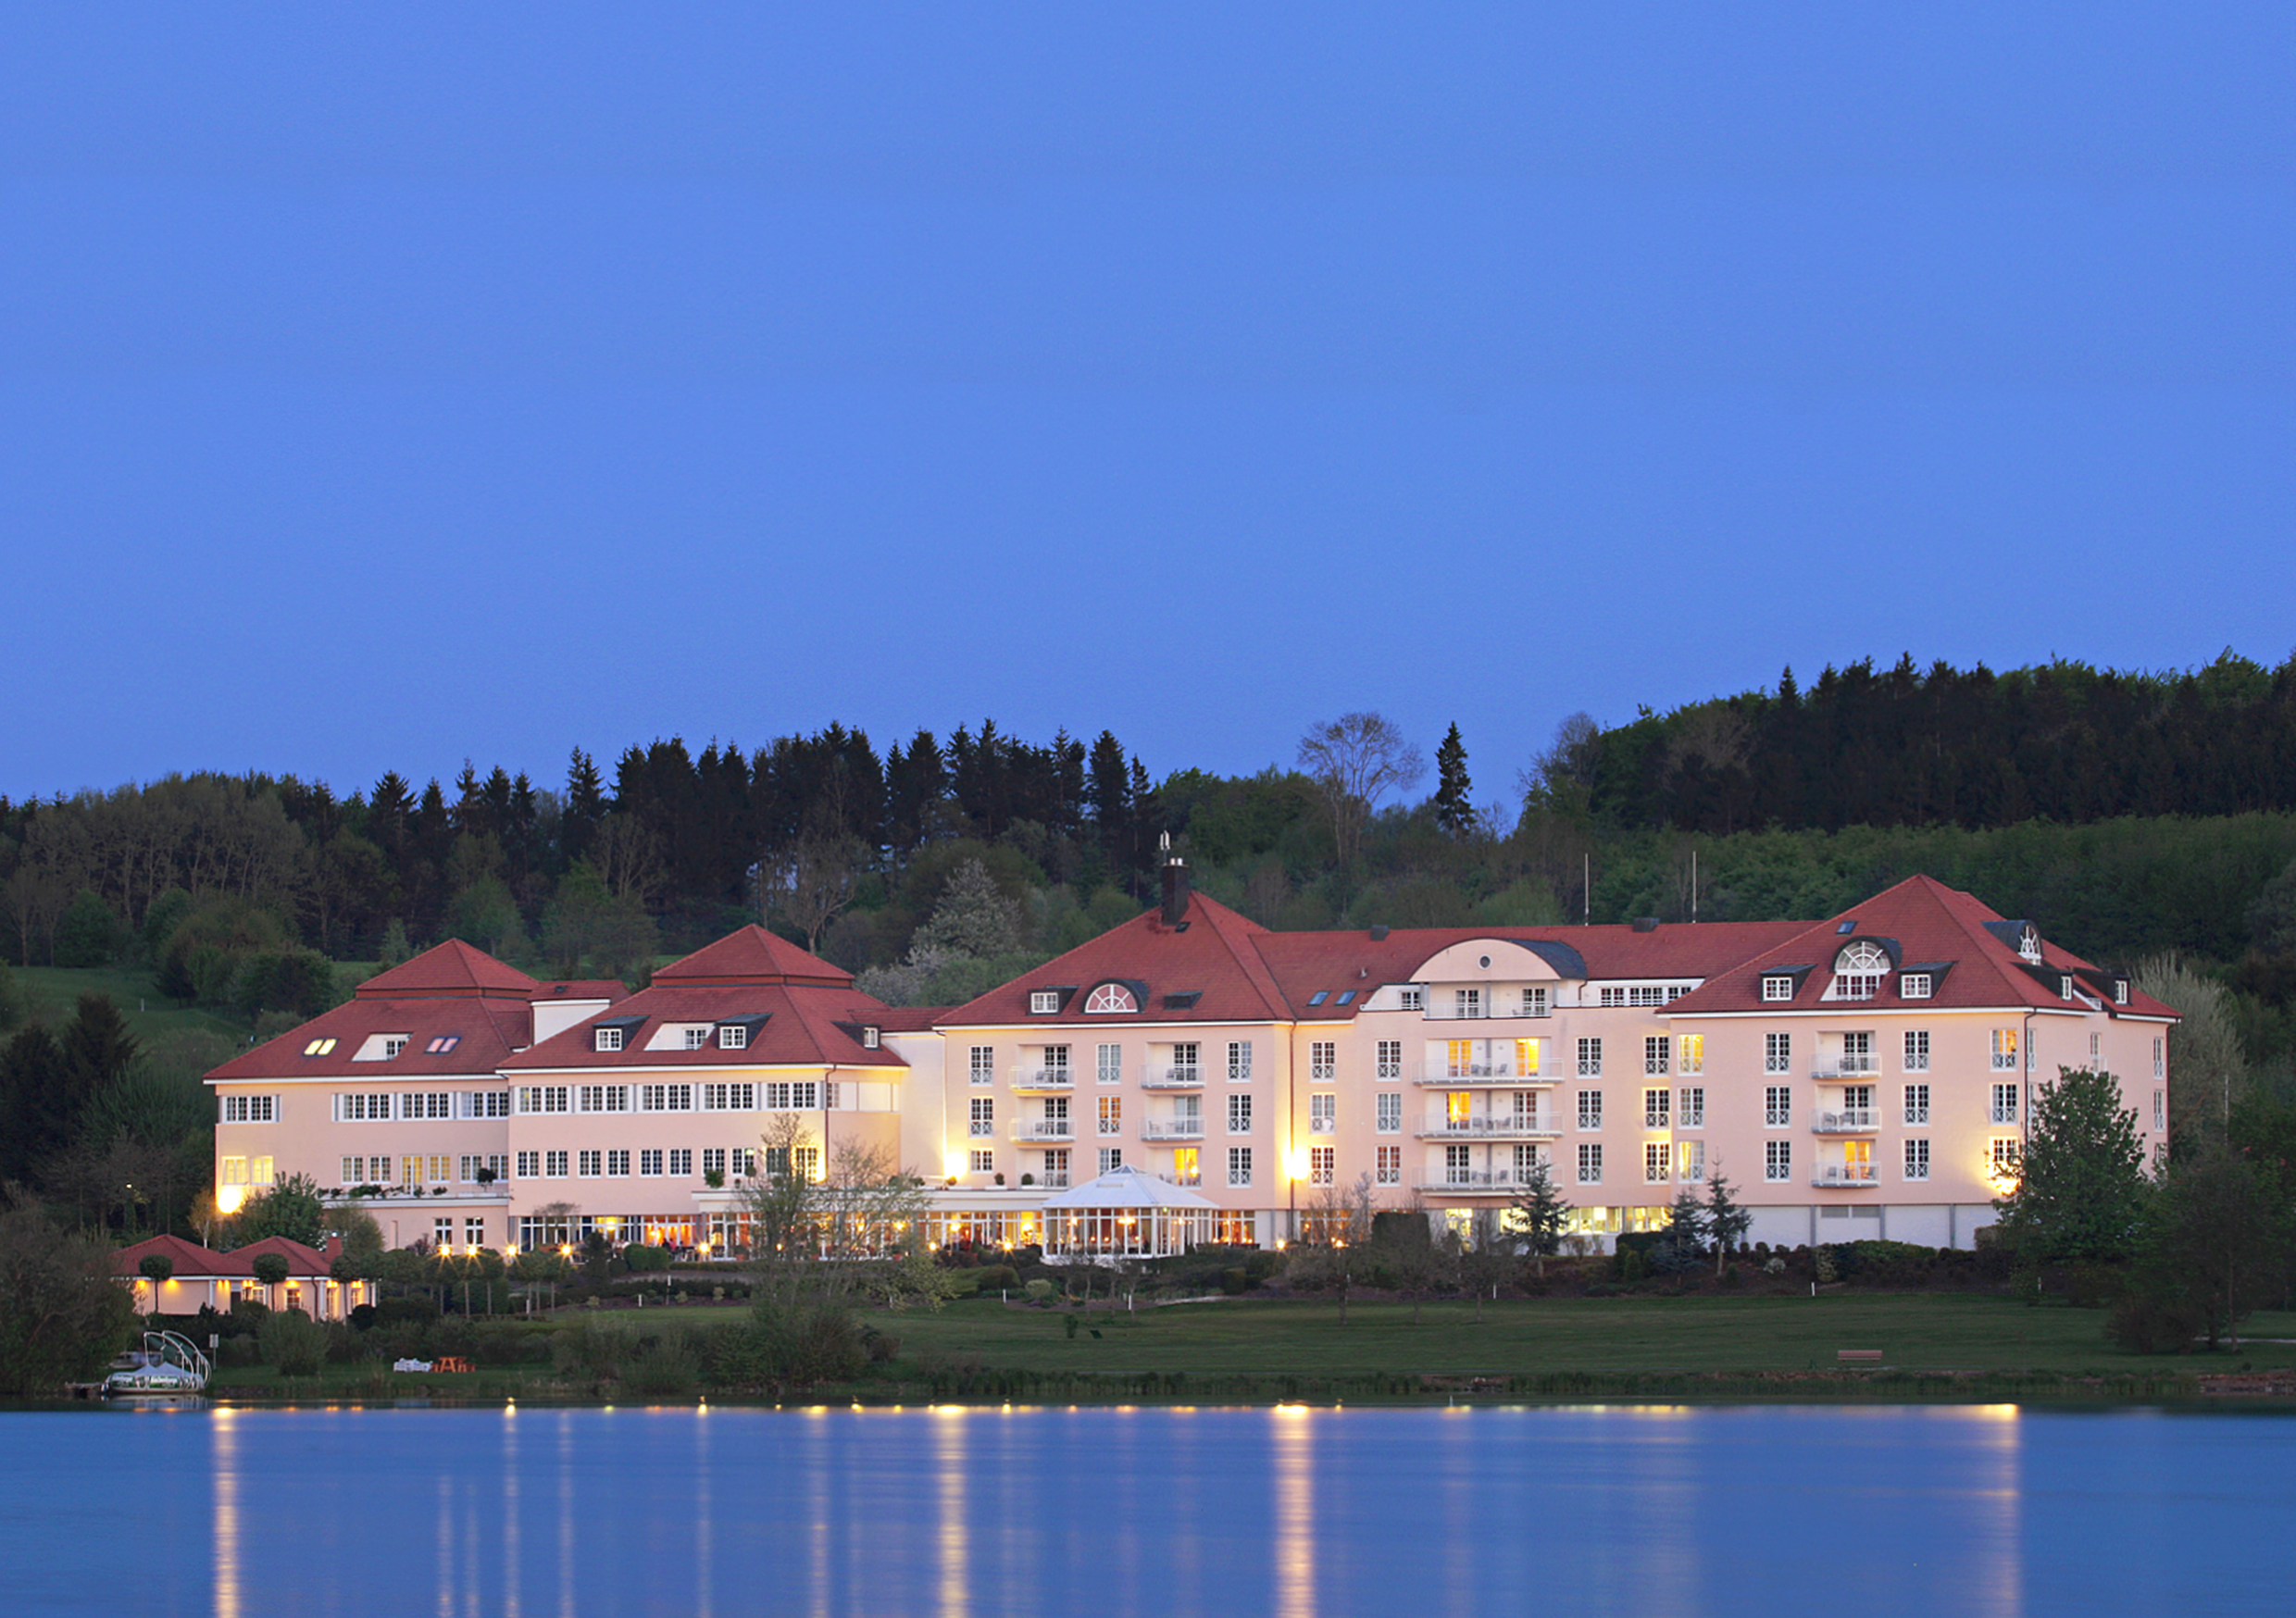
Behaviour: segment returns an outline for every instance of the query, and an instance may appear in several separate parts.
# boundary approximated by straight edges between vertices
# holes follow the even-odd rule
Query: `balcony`
[[[1416,1132],[1417,1139],[1431,1140],[1524,1140],[1555,1139],[1562,1132],[1552,1117],[1504,1114],[1457,1119],[1439,1118],[1424,1120]]]
[[[1067,1093],[1074,1089],[1074,1074],[1072,1069],[1062,1068],[1016,1068],[1010,1071],[1009,1080],[1012,1089],[1017,1092],[1047,1092]]]
[[[1859,1134],[1875,1132],[1879,1128],[1880,1110],[1868,1107],[1833,1110],[1820,1109],[1813,1113],[1812,1130],[1819,1134]]]
[[[1172,1118],[1149,1118],[1141,1126],[1141,1136],[1143,1140],[1153,1142],[1202,1140],[1205,1135],[1202,1117],[1176,1117]]]
[[[1541,1019],[1551,1016],[1551,1008],[1518,998],[1511,998],[1494,1002],[1489,1002],[1465,1006],[1449,1002],[1428,1004],[1422,1014],[1427,1020],[1442,1021],[1462,1021]]]
[[[1511,1059],[1502,1057],[1484,1062],[1452,1063],[1446,1060],[1420,1063],[1414,1082],[1423,1088],[1465,1089],[1517,1086],[1556,1082],[1557,1075],[1548,1073],[1543,1066],[1534,1071],[1522,1068]]]
[[[1877,1166],[1871,1164],[1823,1164],[1814,1170],[1811,1182],[1814,1187],[1824,1189],[1871,1189],[1878,1183]]]
[[[1809,1077],[1820,1080],[1870,1077],[1879,1073],[1879,1060],[1871,1053],[1818,1053],[1813,1058]]]
[[[1203,1089],[1205,1082],[1202,1066],[1197,1064],[1172,1065],[1152,1064],[1140,1069],[1139,1080],[1142,1089],[1152,1090],[1180,1090]]]
[[[1075,1139],[1073,1125],[1068,1119],[1019,1119],[1011,1126],[1011,1139],[1017,1142],[1068,1142]]]
[[[1517,1175],[1511,1169],[1494,1170],[1454,1170],[1416,1176],[1413,1181],[1414,1189],[1422,1192],[1456,1195],[1512,1195],[1529,1188],[1529,1177]],[[1550,1171],[1550,1184],[1559,1187],[1561,1182],[1554,1179]]]

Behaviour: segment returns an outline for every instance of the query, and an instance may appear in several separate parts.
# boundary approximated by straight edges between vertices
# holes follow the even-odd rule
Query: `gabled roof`
[[[413,1077],[466,1077],[489,1075],[531,1038],[531,1008],[526,1001],[490,994],[480,996],[424,995],[400,999],[359,997],[219,1065],[206,1076],[208,1083],[333,1078],[366,1083],[392,1083]],[[384,1034],[405,1035],[408,1041],[398,1056],[383,1060],[356,1061],[357,1053],[372,1037]],[[306,1055],[312,1043],[332,1039],[332,1050]],[[430,1047],[450,1040],[453,1044],[435,1052]]]
[[[2061,974],[2080,979],[2097,969],[2044,940],[2039,975],[2015,953],[2016,928],[1973,896],[1918,875],[1826,921],[1801,926],[1793,937],[1724,973],[1668,1007],[1670,1014],[1871,1007],[1878,1009],[2086,1009],[2085,1002],[2065,1000],[2054,990]],[[1897,945],[1900,971],[1886,976],[1878,995],[1863,1002],[1826,1001],[1838,954],[1849,943],[1879,937]],[[2174,1011],[2132,989],[2126,1007],[2100,994],[2107,1013],[2172,1018]],[[1760,992],[1763,977],[1802,974],[1791,1002],[1764,1001]],[[1903,971],[1931,973],[1933,995],[1907,1002],[1899,993]]]
[[[1166,925],[1160,909],[1148,911],[1046,964],[943,1014],[939,1026],[1063,1025],[1151,1021],[1187,1023],[1287,1020],[1293,1014],[1258,945],[1276,934],[1201,893],[1191,895],[1182,920],[1177,927]],[[1092,988],[1111,981],[1147,987],[1138,1010],[1111,1018],[1084,1012]],[[1029,1002],[1032,991],[1067,989],[1057,1013],[1031,1014]],[[1191,1005],[1167,1006],[1167,995],[1197,993]]]
[[[653,983],[693,986],[757,984],[777,982],[836,988],[850,986],[853,975],[753,923],[654,973]]]
[[[503,995],[530,1000],[543,988],[537,980],[457,939],[451,939],[360,984],[355,993],[359,997],[390,999],[421,995],[464,996]]]
[[[1806,923],[1676,923],[1647,931],[1623,925],[1529,929],[1516,927],[1351,930],[1262,935],[1257,945],[1299,1015],[1316,1020],[1349,1018],[1363,1008],[1363,992],[1342,1006],[1337,996],[1350,989],[1367,991],[1388,983],[1413,982],[1429,959],[1457,945],[1484,940],[1524,949],[1561,977],[1589,979],[1698,979],[1707,977],[1802,930]],[[1318,990],[1329,994],[1322,1005],[1309,1004]]]
[[[230,1262],[245,1264],[250,1275],[256,1258],[268,1253],[276,1253],[288,1260],[290,1277],[326,1277],[331,1272],[331,1260],[326,1252],[281,1236],[271,1236],[233,1250],[227,1256]]]
[[[649,988],[501,1063],[505,1072],[681,1068],[730,1070],[775,1066],[906,1067],[905,1060],[887,1046],[867,1047],[860,1037],[865,1027],[885,1027],[890,1012],[881,1003],[845,986],[827,988],[801,982],[698,983],[666,979],[660,973]],[[708,1026],[714,1032],[699,1049],[647,1047],[665,1025]],[[715,1029],[734,1022],[744,1025],[748,1036],[742,1049],[728,1049],[719,1043]],[[625,1030],[620,1050],[596,1050],[594,1030],[610,1024]]]
[[[224,1276],[241,1278],[252,1276],[251,1263],[237,1254],[228,1256],[172,1235],[160,1235],[119,1249],[112,1256],[112,1274],[123,1276],[139,1276],[141,1261],[154,1252],[168,1258],[173,1267],[172,1278]]]

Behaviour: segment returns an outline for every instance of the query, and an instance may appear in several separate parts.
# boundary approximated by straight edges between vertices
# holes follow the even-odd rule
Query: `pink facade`
[[[1123,1164],[1193,1188],[1217,1204],[1219,1237],[1267,1245],[1297,1237],[1323,1206],[1366,1184],[1375,1202],[1477,1226],[1544,1163],[1589,1242],[1660,1223],[1676,1192],[1720,1167],[1756,1216],[1749,1239],[1792,1243],[1877,1238],[1966,1247],[1991,1214],[2038,1085],[2069,1066],[2111,1070],[2150,1142],[2165,1139],[2165,1008],[1958,891],[1917,877],[1823,922],[1274,933],[1189,890],[1175,865],[1163,905],[963,1007],[898,1012],[855,992],[847,974],[753,927],[660,971],[641,994],[569,1005],[551,1027],[547,987],[460,955],[430,977],[485,977],[493,988],[421,995],[403,977],[218,1071],[219,1177],[237,1156],[346,1189],[389,1164],[389,1194],[369,1201],[389,1238],[485,1246],[556,1244],[600,1226],[623,1238],[739,1247],[742,1182],[779,1153],[867,1148],[932,1182],[936,1238],[1029,1242],[1046,1196]],[[455,1072],[405,1064],[423,1031],[475,1027],[478,1002],[501,1014],[502,1039]]]

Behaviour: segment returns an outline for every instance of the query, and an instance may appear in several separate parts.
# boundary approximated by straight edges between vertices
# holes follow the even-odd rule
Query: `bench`
[[[1885,1351],[1876,1349],[1845,1349],[1837,1351],[1837,1363],[1844,1365],[1861,1363],[1879,1364],[1883,1359]]]
[[[472,1369],[470,1362],[466,1358],[455,1356],[441,1356],[433,1361],[431,1368],[434,1373],[450,1374],[469,1374]]]

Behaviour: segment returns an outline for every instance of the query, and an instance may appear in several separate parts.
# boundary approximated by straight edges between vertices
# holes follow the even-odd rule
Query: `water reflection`
[[[2272,1610],[2280,1604],[2289,1425],[2273,1418],[2040,1413],[2005,1409],[1355,1410],[533,1411],[221,1411],[165,1416],[0,1414],[0,1525],[20,1554],[0,1559],[0,1612],[161,1611],[554,1614],[751,1612],[1029,1614],[1201,1612],[1485,1614],[1539,1605],[1665,1614],[1858,1606],[1862,1613],[2104,1609]],[[118,1555],[121,1524],[131,1522],[137,1556]]]

